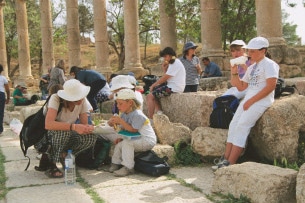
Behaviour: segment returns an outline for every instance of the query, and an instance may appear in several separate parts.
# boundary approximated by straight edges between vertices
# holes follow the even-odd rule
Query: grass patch
[[[228,194],[217,193],[210,195],[206,195],[207,198],[211,201],[215,203],[251,203],[251,200],[247,197],[241,194],[239,198],[235,198],[232,194]]]
[[[1,148],[0,150],[0,200],[3,200],[5,197],[8,191],[8,190],[5,185],[7,178],[5,172],[4,161],[5,163],[5,158],[3,154]]]
[[[174,144],[175,155],[175,164],[177,165],[190,166],[194,166],[198,165],[202,163],[202,158],[200,155],[193,152],[191,145],[183,141],[179,141]]]
[[[178,182],[182,185],[186,187],[188,187],[197,192],[203,193],[202,192],[202,190],[195,185],[190,183],[187,183],[184,179],[178,178],[177,178],[175,174],[169,174],[166,176],[168,180],[174,180]]]
[[[80,185],[84,188],[86,192],[91,198],[95,203],[105,203],[105,201],[99,197],[99,195],[97,193],[88,182],[83,179],[77,171],[77,183],[78,181]]]

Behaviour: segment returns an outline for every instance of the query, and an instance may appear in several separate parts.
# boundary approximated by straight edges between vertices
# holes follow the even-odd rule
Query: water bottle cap
[[[70,149],[69,148],[68,153],[72,153],[72,150]]]

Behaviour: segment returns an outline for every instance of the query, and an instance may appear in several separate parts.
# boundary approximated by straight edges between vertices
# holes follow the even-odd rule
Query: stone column
[[[40,9],[41,23],[42,43],[42,56],[43,62],[42,66],[43,74],[47,73],[49,67],[54,67],[55,65],[53,49],[53,44],[52,23],[51,4],[51,0],[40,0]]]
[[[144,76],[143,73],[144,70],[141,63],[140,58],[139,32],[138,17],[138,1],[136,0],[128,0],[128,2],[124,0],[124,19],[125,41],[125,61],[124,68],[121,72],[126,73],[130,71],[134,72],[137,78]]]
[[[17,24],[18,44],[18,52],[19,72],[19,79],[24,80],[31,78],[32,79],[31,71],[30,50],[29,46],[28,27],[27,17],[26,0],[16,0],[15,3],[16,10]]]
[[[175,12],[176,14],[175,5],[175,0],[159,0],[159,5],[160,25],[160,40],[161,50],[162,50],[166,47],[172,47],[175,51],[177,48],[177,44],[176,23],[176,19]]]
[[[256,15],[257,35],[259,36],[266,37],[269,41],[270,45],[284,45],[286,44],[285,40],[282,35],[282,25],[281,0],[255,0],[256,10]]]
[[[80,40],[79,22],[78,13],[78,0],[66,0],[67,18],[67,29],[68,39],[69,59],[69,70],[66,71],[69,71],[72,66],[80,66],[81,64]]]
[[[2,76],[3,75],[9,80],[8,74],[7,57],[6,47],[5,38],[4,22],[3,17],[3,7],[5,6],[5,2],[4,0],[0,0],[0,63],[3,67],[4,71],[2,72]]]
[[[226,67],[224,59],[225,55],[223,49],[222,49],[221,26],[221,17],[220,4],[220,0],[200,0],[201,10],[201,31],[202,49],[202,53],[204,57],[209,57],[211,61],[212,61],[219,65],[220,68],[223,69]]]
[[[107,25],[106,4],[106,0],[95,0],[93,1],[94,21],[95,43],[95,48],[96,48],[95,52],[96,58],[96,69],[97,71],[102,73],[106,78],[109,78],[112,71],[110,66],[109,57],[108,35],[107,29]]]

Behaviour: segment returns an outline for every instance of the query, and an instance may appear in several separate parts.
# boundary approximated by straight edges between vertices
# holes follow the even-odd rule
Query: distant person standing
[[[203,57],[202,61],[205,66],[204,75],[203,77],[205,78],[210,77],[218,77],[222,76],[222,73],[219,67],[216,63],[209,61],[211,60],[207,57]]]
[[[202,71],[199,58],[196,56],[195,55],[195,51],[198,46],[196,45],[191,41],[185,44],[183,50],[183,56],[179,58],[182,63],[183,63],[186,73],[186,85],[184,91],[185,92],[197,92],[198,87],[199,83],[199,78]]]
[[[55,67],[51,69],[50,74],[50,81],[48,87],[48,91],[52,85],[58,84],[63,85],[66,79],[65,77],[64,70],[64,64],[65,66],[64,60],[60,59]]]
[[[87,94],[87,98],[92,106],[94,112],[99,112],[99,109],[97,103],[96,97],[98,93],[106,84],[106,80],[104,76],[100,73],[96,71],[92,70],[87,70],[76,66],[72,66],[70,70],[70,76],[74,77],[82,83],[90,87],[90,91],[88,95]]]
[[[42,77],[40,79],[39,87],[41,91],[42,95],[43,96],[41,97],[44,101],[47,98],[48,94],[48,87],[50,79],[50,74],[51,68],[52,67],[48,68],[48,73],[44,75],[42,75]]]
[[[4,110],[5,104],[8,104],[10,99],[10,91],[8,83],[8,80],[2,75],[1,74],[3,71],[3,67],[0,63],[0,135],[2,134],[3,130],[3,126]],[[6,92],[6,96],[5,98],[5,94]]]

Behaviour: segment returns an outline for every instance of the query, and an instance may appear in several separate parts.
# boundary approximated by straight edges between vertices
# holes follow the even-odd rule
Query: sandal
[[[63,173],[56,167],[51,169],[50,169],[45,172],[46,175],[50,178],[61,178],[63,177]]]

